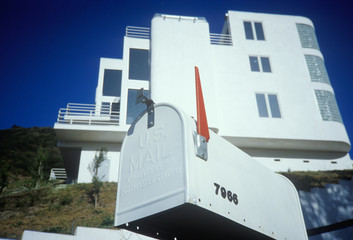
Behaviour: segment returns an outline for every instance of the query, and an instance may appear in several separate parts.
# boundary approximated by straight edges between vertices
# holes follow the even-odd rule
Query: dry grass
[[[287,177],[296,186],[297,190],[307,191],[309,192],[311,188],[317,187],[321,187],[321,188],[325,187],[325,185],[330,183],[332,184],[336,184],[341,180],[350,180],[353,176],[353,170],[337,170],[333,171],[320,171],[312,172],[308,171],[302,172],[283,172],[279,173]]]
[[[115,209],[116,183],[105,183],[99,201],[99,206],[95,209],[93,203],[87,193],[92,184],[82,184],[70,185],[66,188],[62,189],[48,188],[48,187],[37,190],[29,190],[5,196],[0,196],[0,237],[9,238],[20,239],[24,230],[28,230],[63,233],[72,234],[76,226],[99,227],[109,228],[113,227],[114,213]]]

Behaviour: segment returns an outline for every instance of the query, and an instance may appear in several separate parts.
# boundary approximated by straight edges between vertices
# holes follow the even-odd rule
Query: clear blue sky
[[[97,82],[99,62],[99,57],[121,58],[124,32],[127,25],[149,27],[154,13],[160,13],[207,17],[212,32],[219,33],[223,25],[225,13],[229,10],[247,11],[305,16],[313,21],[321,50],[325,58],[325,62],[350,139],[353,141],[353,64],[353,7],[349,0],[268,1],[264,0],[247,1],[241,0],[194,1],[190,0],[139,1],[129,0],[122,1],[74,0],[34,0],[30,1],[2,0],[0,4],[0,98],[1,102],[0,121],[0,129],[11,128],[13,124],[25,127],[40,126],[54,126],[59,108],[70,102],[79,103],[94,103],[95,90]]]

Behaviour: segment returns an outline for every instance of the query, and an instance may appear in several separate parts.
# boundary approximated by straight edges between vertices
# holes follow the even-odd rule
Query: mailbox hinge
[[[147,105],[147,110],[148,118],[147,127],[150,128],[154,126],[155,119],[154,114],[154,104],[153,100],[144,96],[144,90],[145,89],[141,88],[138,93],[136,99],[136,104],[141,103],[143,103]]]
[[[200,135],[196,132],[194,132],[194,140],[195,152],[196,156],[197,156],[206,161],[207,161],[208,157],[207,144],[206,138]]]

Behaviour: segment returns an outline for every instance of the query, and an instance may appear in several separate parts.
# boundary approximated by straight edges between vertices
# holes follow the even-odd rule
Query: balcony
[[[142,27],[131,26],[127,26],[125,36],[128,37],[137,38],[146,39],[150,39],[150,34],[151,30],[150,28]]]
[[[151,33],[151,28],[132,26],[127,26],[126,29],[125,36],[127,37],[145,39],[150,39]],[[213,45],[218,45],[233,46],[232,37],[230,34],[222,34],[210,33],[210,43]]]
[[[220,45],[231,46],[233,45],[232,40],[232,36],[229,34],[222,34],[210,33],[210,41],[212,45]]]
[[[57,121],[58,124],[81,125],[113,125],[118,126],[119,124],[120,112],[117,110],[115,110],[114,103],[111,105],[81,104],[77,103],[69,103],[66,108],[60,108],[59,111]]]

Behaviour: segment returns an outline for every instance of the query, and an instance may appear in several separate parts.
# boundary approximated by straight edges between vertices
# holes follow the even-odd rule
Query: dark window
[[[149,52],[148,50],[138,49],[130,49],[129,62],[129,79],[140,80],[145,80],[149,81],[150,79],[150,75],[149,56]]]
[[[243,21],[244,27],[246,39],[253,40],[265,40],[265,38],[262,24],[261,22],[257,22]],[[255,28],[255,32],[254,30]]]
[[[271,72],[271,68],[269,58],[267,57],[261,57],[262,71],[265,72]]]
[[[103,96],[115,96],[119,97],[121,94],[121,87],[122,71],[120,70],[116,70],[106,69],[104,70],[103,89]]]
[[[268,57],[261,57],[253,56],[249,56],[250,65],[251,69],[251,71],[256,72],[271,72],[271,67],[270,62]],[[260,70],[260,66],[259,61],[261,61],[261,68]]]
[[[109,115],[110,113],[110,102],[102,102],[101,105],[101,115]]]
[[[268,98],[271,112],[272,117],[275,118],[281,118],[281,115],[278,102],[277,96],[273,94],[268,94]]]
[[[255,57],[250,56],[249,59],[250,63],[251,71],[254,71],[259,72],[260,70],[259,66],[258,59],[259,58]]]
[[[273,94],[256,94],[256,98],[259,116],[260,117],[269,117],[269,112],[268,109],[269,107],[271,115],[270,117],[275,118],[281,118],[281,114],[277,97],[277,95]]]
[[[244,27],[246,38],[247,39],[252,39],[253,41],[254,37],[252,29],[252,24],[253,23],[244,21]]]
[[[114,119],[118,119],[119,117],[120,106],[120,102],[113,102],[111,105],[111,118]]]
[[[258,112],[260,117],[268,117],[268,112],[266,102],[265,95],[263,94],[256,94],[256,99],[258,108]]]
[[[128,97],[127,112],[127,116],[126,123],[128,124],[132,124],[137,117],[145,110],[146,110],[146,105],[142,103],[136,104],[136,98],[139,90],[135,89],[129,89],[128,92]],[[149,91],[144,90],[144,95],[147,97],[149,97]]]
[[[262,23],[256,22],[254,23],[255,27],[255,33],[256,31],[257,40],[265,40],[264,34],[263,30]]]

